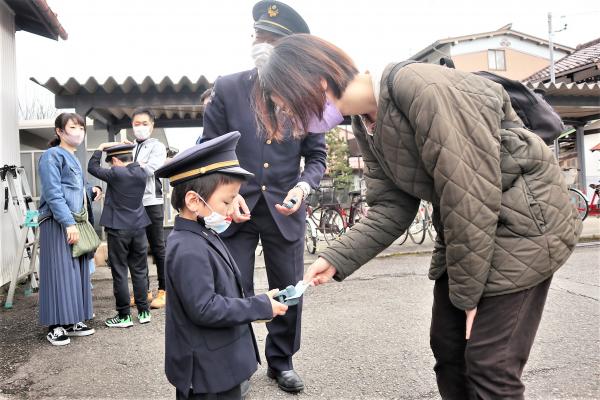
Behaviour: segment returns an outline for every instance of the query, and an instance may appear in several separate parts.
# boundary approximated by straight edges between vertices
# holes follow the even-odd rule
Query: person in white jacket
[[[152,224],[145,228],[150,248],[157,268],[158,288],[157,296],[153,298],[151,290],[147,293],[151,308],[163,308],[166,303],[164,268],[165,261],[165,247],[163,222],[164,218],[164,204],[161,181],[153,175],[157,169],[164,165],[167,155],[165,145],[155,138],[151,137],[153,131],[155,117],[151,110],[140,106],[134,110],[131,116],[136,146],[133,151],[134,161],[138,162],[147,175],[146,187],[143,199],[143,204]]]

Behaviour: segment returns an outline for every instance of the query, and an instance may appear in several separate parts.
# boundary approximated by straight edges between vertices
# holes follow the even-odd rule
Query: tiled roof
[[[587,69],[595,64],[597,69],[600,64],[600,37],[577,47],[575,52],[562,58],[555,63],[555,74],[556,78],[584,69]],[[550,76],[549,66],[524,79],[528,81],[536,82],[549,80]]]

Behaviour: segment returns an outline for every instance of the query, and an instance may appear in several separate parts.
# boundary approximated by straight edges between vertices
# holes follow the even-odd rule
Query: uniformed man
[[[236,150],[241,166],[255,175],[241,190],[234,218],[235,223],[222,235],[241,271],[245,291],[252,295],[255,257],[255,249],[260,238],[263,247],[266,269],[270,288],[284,288],[301,280],[303,276],[303,255],[305,224],[305,206],[303,202],[311,189],[318,186],[325,170],[326,154],[324,135],[308,135],[302,140],[293,140],[289,131],[286,140],[279,143],[263,139],[257,129],[251,103],[252,90],[257,77],[257,68],[218,78],[204,113],[204,131],[202,141],[236,130],[242,133]],[[267,324],[268,332],[265,348],[269,377],[276,380],[281,389],[288,392],[298,392],[304,389],[304,383],[293,367],[292,357],[300,348],[302,303],[289,309],[286,315]],[[269,45],[284,36],[297,33],[310,33],[307,25],[300,15],[290,7],[278,1],[261,1],[253,7],[255,38],[252,54],[258,67],[268,54]],[[305,158],[304,171],[300,171],[301,156]]]

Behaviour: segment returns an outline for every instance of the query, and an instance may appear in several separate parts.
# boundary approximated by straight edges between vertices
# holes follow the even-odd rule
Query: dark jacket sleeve
[[[318,187],[325,171],[326,167],[326,160],[327,156],[326,149],[325,134],[309,134],[302,140],[301,149],[301,154],[305,160],[304,169],[302,174],[300,180],[306,182],[314,189]]]
[[[110,180],[113,176],[113,171],[109,168],[105,168],[101,167],[100,162],[103,151],[97,150],[92,154],[88,163],[88,172],[95,177],[106,182],[106,181]]]
[[[178,251],[177,256],[171,266],[171,280],[187,316],[198,326],[222,328],[237,326],[259,320],[270,320],[272,316],[272,309],[270,300],[266,294],[243,298],[226,297],[216,293],[214,285],[214,272],[206,249],[190,248],[181,247]]]
[[[218,77],[213,87],[211,95],[211,100],[206,106],[203,117],[203,136],[197,140],[197,144],[214,138],[223,134],[228,133],[227,113],[223,98],[223,94],[221,89],[222,85],[218,84],[222,81]]]
[[[370,206],[368,214],[346,234],[341,237],[323,252],[318,255],[330,262],[337,269],[334,279],[341,281],[393,243],[410,225],[416,214],[420,200],[399,189],[387,176],[371,151],[365,137],[355,129],[356,137],[362,153],[364,162],[364,174],[367,187],[367,202]]]

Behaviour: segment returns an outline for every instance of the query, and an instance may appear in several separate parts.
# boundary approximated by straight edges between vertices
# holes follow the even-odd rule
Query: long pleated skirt
[[[72,258],[71,246],[67,243],[65,229],[51,217],[40,224],[40,265],[39,288],[39,313],[40,323],[45,326],[75,324],[92,318],[93,312],[91,287],[88,255],[77,258]]]

